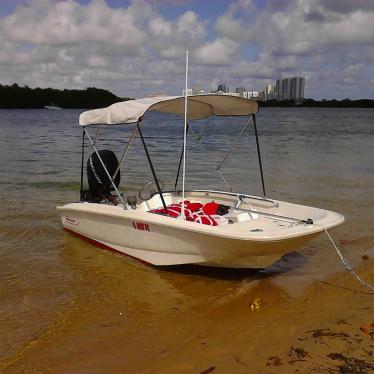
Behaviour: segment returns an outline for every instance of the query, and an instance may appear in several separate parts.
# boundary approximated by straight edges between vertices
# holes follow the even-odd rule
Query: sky
[[[0,0],[0,84],[16,83],[33,87],[46,87],[80,89],[92,86],[107,89],[120,96],[140,97],[157,93],[172,95],[182,93],[185,77],[185,51],[189,50],[189,88],[197,86],[207,91],[216,90],[219,83],[224,83],[233,90],[237,87],[244,87],[248,90],[263,90],[264,85],[285,77],[302,76],[306,77],[305,96],[316,99],[374,98],[374,0],[139,0]]]

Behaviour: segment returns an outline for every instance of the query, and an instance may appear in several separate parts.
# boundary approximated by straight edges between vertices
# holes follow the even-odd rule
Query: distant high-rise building
[[[226,84],[219,84],[218,87],[218,91],[225,93],[228,93],[229,91],[229,87],[226,86]]]
[[[263,94],[263,98],[266,102],[268,100],[273,100],[274,98],[274,85],[270,84],[266,84],[268,85],[265,85]]]
[[[276,81],[275,90],[275,97],[277,101],[286,100],[302,101],[304,98],[305,77],[294,77],[290,78],[279,79]]]
[[[296,101],[297,102],[303,101],[304,97],[305,79],[304,77],[295,77],[291,79],[291,93],[292,99]]]
[[[279,101],[284,100],[283,95],[283,81],[282,79],[278,79],[276,80],[275,89],[275,99]]]
[[[189,89],[188,87],[187,92],[187,96],[189,96],[193,94],[193,93],[192,89]],[[185,96],[186,95],[186,91],[184,88],[182,91],[182,96]]]
[[[242,97],[249,99],[253,99],[257,98],[258,100],[259,96],[259,92],[257,91],[245,91],[244,93],[243,91]]]
[[[239,87],[235,89],[235,91],[238,95],[239,93],[239,96],[243,97],[243,92],[244,92],[247,90],[243,87]]]
[[[196,95],[203,93],[205,92],[202,90],[201,89],[199,86],[195,86],[193,89],[193,94]]]

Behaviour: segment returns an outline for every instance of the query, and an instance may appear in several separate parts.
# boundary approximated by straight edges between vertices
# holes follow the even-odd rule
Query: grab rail
[[[250,209],[245,209],[237,207],[233,207],[234,210],[262,215],[271,218],[275,218],[275,219],[291,221],[300,224],[312,225],[314,223],[312,219],[308,218],[307,219],[303,219],[287,216],[266,212]],[[196,192],[215,193],[219,193],[232,196],[235,196],[239,198],[248,198],[256,200],[264,201],[272,203],[275,207],[279,207],[279,205],[276,201],[266,198],[237,193],[233,193],[224,191],[200,190],[189,190],[188,192]],[[175,192],[179,193],[181,191],[164,191],[164,193],[175,193]]]
[[[310,218],[304,219],[296,218],[288,216],[279,215],[271,213],[265,212],[249,209],[238,208],[234,208],[234,210],[244,212],[252,213],[266,216],[272,218],[278,219],[281,220],[285,220],[295,222],[301,224],[308,225],[312,225],[314,221]]]
[[[267,202],[272,203],[274,207],[279,207],[279,203],[271,199],[244,194],[224,191],[204,190],[193,190],[187,192],[199,192],[214,193],[218,193],[231,196],[235,196],[239,199],[250,199]]]

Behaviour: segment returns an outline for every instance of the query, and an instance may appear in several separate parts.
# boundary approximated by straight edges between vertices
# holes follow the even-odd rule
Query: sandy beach
[[[58,318],[53,328],[31,341],[16,354],[3,362],[4,373],[203,373],[215,372],[220,373],[283,373],[298,372],[335,373],[372,372],[374,368],[374,302],[374,296],[363,289],[347,272],[339,272],[325,281],[310,281],[300,296],[291,297],[280,287],[274,286],[271,279],[254,275],[221,288],[214,297],[204,286],[204,278],[200,280],[202,293],[181,284],[180,289],[186,294],[200,299],[200,304],[186,310],[183,299],[167,296],[170,305],[166,308],[165,299],[160,307],[165,313],[157,323],[150,323],[147,311],[139,312],[135,322],[127,327],[127,320],[134,317],[120,312],[121,306],[95,304],[95,309],[83,314],[78,310]],[[374,282],[373,269],[374,259],[364,260],[357,270],[368,282]],[[258,302],[257,308],[251,308],[252,301]]]

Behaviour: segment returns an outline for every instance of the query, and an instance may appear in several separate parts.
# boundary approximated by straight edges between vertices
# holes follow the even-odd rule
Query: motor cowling
[[[98,201],[109,198],[114,188],[96,153],[94,152],[89,156],[87,163],[87,177],[91,199],[94,201]],[[98,152],[107,170],[112,177],[118,165],[118,161],[116,156],[113,151],[109,150],[99,150]],[[120,172],[119,170],[114,180],[114,184],[118,187],[120,183]]]

